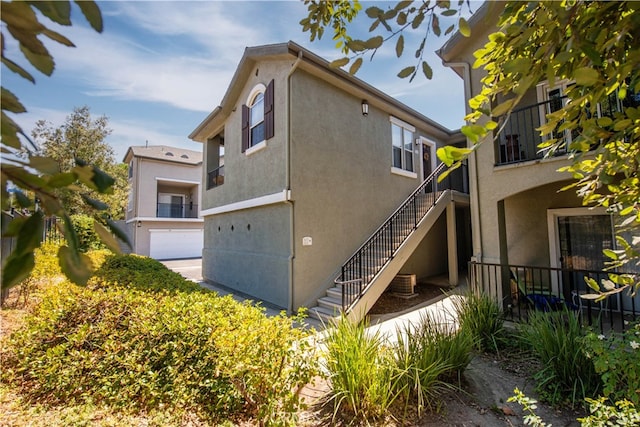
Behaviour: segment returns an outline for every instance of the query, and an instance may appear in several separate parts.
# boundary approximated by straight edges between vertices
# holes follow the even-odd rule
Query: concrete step
[[[332,296],[326,296],[317,300],[318,306],[322,307],[339,312],[341,311],[342,307],[342,296],[336,298]]]
[[[309,316],[316,319],[322,321],[325,325],[329,325],[331,322],[336,321],[340,318],[340,312],[320,306],[316,306],[311,308],[308,310]]]

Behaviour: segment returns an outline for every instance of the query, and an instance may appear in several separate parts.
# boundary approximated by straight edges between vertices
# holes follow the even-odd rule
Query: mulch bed
[[[368,313],[370,315],[379,315],[400,312],[440,296],[448,289],[434,285],[425,283],[417,283],[415,287],[415,293],[418,295],[409,299],[396,296],[388,291],[384,292]]]

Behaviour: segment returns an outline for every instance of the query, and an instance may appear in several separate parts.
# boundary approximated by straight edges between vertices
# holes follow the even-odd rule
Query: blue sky
[[[28,134],[37,120],[44,119],[59,127],[74,107],[90,106],[92,116],[107,115],[113,133],[106,140],[114,148],[117,161],[121,160],[130,145],[168,145],[200,150],[202,146],[189,140],[188,135],[220,102],[246,47],[292,40],[328,60],[342,57],[327,32],[321,41],[310,42],[308,34],[302,32],[299,22],[306,14],[306,8],[301,1],[113,1],[99,3],[104,18],[104,30],[101,35],[90,28],[75,4],[72,10],[73,27],[59,27],[43,18],[49,27],[61,32],[76,44],[77,48],[68,48],[46,39],[45,44],[56,61],[56,70],[49,78],[26,66],[36,78],[36,86],[2,68],[2,85],[14,92],[28,109],[27,113],[13,116]],[[443,67],[440,60],[433,52],[447,40],[430,36],[428,40],[428,61],[434,70],[434,79],[429,81],[419,75],[412,84],[395,76],[405,65],[413,65],[413,55],[409,54],[399,60],[395,57],[394,42],[382,48],[371,63],[367,56],[358,77],[450,129],[457,129],[464,123],[463,81],[452,71]],[[353,28],[355,38],[367,38],[370,23],[363,11]],[[407,52],[415,51],[423,31],[405,34]],[[15,47],[8,44],[7,55],[21,64],[27,64]],[[376,2],[381,7],[393,6],[396,2]],[[363,10],[372,4],[363,2]]]

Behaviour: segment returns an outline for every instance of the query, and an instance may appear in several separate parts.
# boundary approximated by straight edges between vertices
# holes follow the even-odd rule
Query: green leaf
[[[447,17],[455,15],[458,13],[456,10],[452,9],[448,9],[441,12],[441,13],[442,16],[446,16]]]
[[[366,15],[370,18],[374,19],[379,17],[380,16],[384,13],[383,10],[375,6],[371,6],[365,10]]]
[[[43,173],[48,174],[54,174],[60,172],[60,167],[59,163],[55,160],[49,157],[39,156],[29,156],[29,166]]]
[[[396,49],[395,47],[397,57],[400,58],[402,55],[404,48],[404,36],[401,34],[398,39],[396,45]]]
[[[404,12],[400,12],[397,17],[396,21],[399,26],[403,26],[406,24],[407,20],[407,14]]]
[[[105,203],[99,200],[98,200],[91,198],[85,194],[80,194],[83,199],[87,204],[95,209],[100,210],[104,210],[108,209],[109,206]]]
[[[2,137],[2,144],[12,148],[19,149],[21,146],[21,142],[17,135],[21,130],[13,120],[3,111],[1,112],[0,127],[0,133]]]
[[[94,29],[95,30],[100,33],[103,31],[103,25],[102,16],[99,8],[94,1],[90,0],[75,0],[75,2],[80,8],[83,14],[87,20]]]
[[[346,57],[345,57],[332,61],[329,65],[330,67],[335,68],[339,68],[349,63],[350,59]]]
[[[360,68],[363,62],[363,59],[360,57],[358,57],[352,64],[350,68],[349,69],[349,73],[353,75],[355,75]]]
[[[422,69],[423,73],[427,79],[431,80],[433,76],[433,71],[432,69],[426,61],[422,61]]]
[[[394,9],[397,11],[399,11],[405,9],[410,6],[413,2],[413,0],[402,0],[404,1],[400,1],[395,5]]]
[[[415,72],[415,66],[408,66],[401,70],[397,75],[400,78],[405,78],[409,76]]]
[[[472,151],[471,149],[457,147],[448,145],[437,150],[437,156],[445,165],[450,166],[455,162],[465,159]]]
[[[382,36],[375,36],[365,41],[365,47],[368,49],[375,49],[379,48],[382,44],[384,40]]]
[[[505,101],[495,107],[492,108],[491,113],[493,117],[498,117],[503,115],[513,108],[515,104],[517,99],[516,98],[512,98]]]
[[[460,16],[459,20],[458,25],[460,33],[465,37],[470,37],[471,35],[471,29],[466,19]]]
[[[75,45],[67,38],[61,34],[51,30],[47,29],[45,29],[42,33],[51,39],[58,42],[59,43],[69,47],[75,47]]]
[[[43,212],[37,211],[27,218],[22,224],[16,236],[16,245],[14,251],[16,255],[21,257],[25,254],[31,252],[36,248],[39,247],[43,232]]]
[[[31,32],[40,32],[44,27],[39,22],[34,12],[31,8],[28,3],[17,1],[8,2],[2,1],[2,20],[9,28],[13,27]]]
[[[431,19],[432,24],[432,28],[435,35],[439,37],[441,34],[441,29],[439,23],[439,19],[437,15],[432,15],[432,21]]]
[[[65,246],[61,246],[58,252],[59,263],[62,271],[71,281],[79,285],[84,286],[92,274],[91,267],[91,260],[86,255],[76,252]]]
[[[34,67],[45,75],[49,76],[53,73],[54,67],[54,62],[52,57],[47,53],[43,55],[35,53],[21,44],[20,49],[23,53],[27,59]]]
[[[77,179],[77,176],[71,172],[66,173],[58,173],[51,176],[48,181],[48,185],[53,188],[60,188],[67,187],[74,183]]]
[[[613,260],[618,260],[618,255],[615,251],[608,249],[604,249],[606,250],[603,250],[604,255]]]
[[[597,125],[604,128],[605,127],[611,126],[613,124],[613,120],[609,117],[605,116],[597,119]]]
[[[71,252],[77,252],[79,247],[79,243],[77,234],[73,226],[72,220],[66,212],[62,216],[63,221],[62,223],[66,242],[70,247]]]
[[[412,23],[412,27],[413,29],[417,29],[422,23],[425,17],[424,13],[420,12],[413,20]]]
[[[33,251],[20,256],[12,254],[8,257],[2,271],[2,287],[3,291],[17,285],[29,276],[35,265],[35,260]]]
[[[582,67],[584,68],[579,68],[574,71],[574,79],[577,84],[583,86],[592,86],[596,84],[600,79],[600,75],[597,70],[587,67]]]
[[[623,130],[633,125],[633,121],[630,119],[621,119],[623,120],[619,120],[615,121],[614,126],[614,131],[618,132]]]
[[[19,75],[25,79],[31,81],[29,82],[35,83],[35,80],[31,74],[29,73],[17,64],[5,57],[2,57],[2,64],[4,64],[11,71]]]
[[[37,8],[45,16],[58,24],[67,26],[71,25],[70,14],[70,4],[68,1],[58,0],[53,1],[29,1],[28,3]]]
[[[109,249],[118,254],[122,253],[121,252],[120,247],[115,237],[98,221],[94,219],[93,223],[95,232],[99,236],[101,240]]]
[[[1,90],[1,99],[2,109],[9,111],[13,113],[21,113],[26,112],[25,107],[21,104],[16,96],[6,88],[2,87]]]
[[[110,219],[106,219],[107,225],[113,234],[130,247],[132,246],[128,236],[118,225],[116,222]]]

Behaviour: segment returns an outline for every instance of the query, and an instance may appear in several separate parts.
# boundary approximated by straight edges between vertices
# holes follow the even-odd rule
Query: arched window
[[[250,112],[249,116],[249,125],[250,129],[249,134],[249,146],[251,147],[265,140],[264,104],[264,92],[258,92],[253,98],[249,105]]]
[[[247,98],[247,103],[242,106],[242,152],[246,152],[246,150],[257,145],[263,146],[262,142],[274,137],[274,84],[273,79],[266,87],[262,84],[258,84],[252,89]]]

